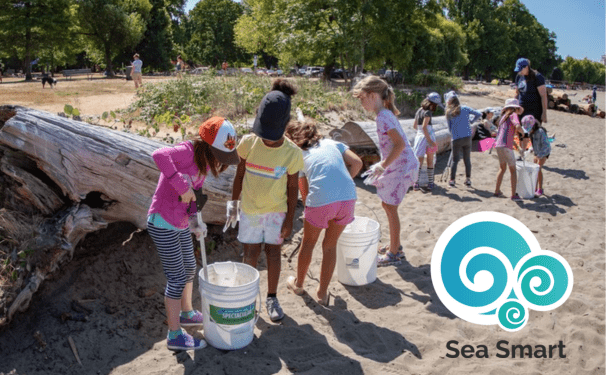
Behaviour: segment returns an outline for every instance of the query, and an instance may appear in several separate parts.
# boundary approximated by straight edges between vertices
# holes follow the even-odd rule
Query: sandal
[[[325,306],[329,306],[330,292],[327,292],[326,296],[324,298],[320,299],[318,296],[318,295],[319,287],[316,291],[317,303],[320,305]]]
[[[378,254],[380,255],[384,255],[386,252],[390,252],[389,249],[389,245],[385,245],[387,246],[380,247],[378,250]],[[397,254],[398,258],[403,259],[405,258],[405,256],[402,245],[400,245],[398,249],[398,253]]]
[[[297,287],[296,284],[296,277],[294,276],[289,276],[287,279],[287,288],[291,290],[294,294],[298,295],[302,295],[305,291],[303,287]]]
[[[377,260],[377,265],[378,267],[382,267],[392,265],[398,265],[402,262],[400,258],[389,251],[384,254],[379,256]]]
[[[448,186],[454,187],[455,185],[455,180],[450,180],[448,184],[450,185]]]
[[[499,193],[495,193],[494,192],[493,197],[495,197],[499,198],[504,196],[504,193],[502,192],[497,192]]]
[[[415,191],[419,191],[420,189],[420,187],[418,183],[414,183],[413,186],[413,190]]]

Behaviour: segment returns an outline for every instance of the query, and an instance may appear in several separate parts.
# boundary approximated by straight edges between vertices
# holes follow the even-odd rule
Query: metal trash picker
[[[202,216],[202,210],[208,199],[208,195],[202,193],[202,188],[193,190],[196,198],[196,215],[198,227],[200,227],[204,224]],[[201,252],[201,256],[204,276],[204,280],[208,281],[207,261],[206,256],[205,243],[204,239],[206,235],[206,231],[205,230],[199,238]],[[179,195],[179,201],[183,200]],[[188,214],[190,211],[188,205]]]

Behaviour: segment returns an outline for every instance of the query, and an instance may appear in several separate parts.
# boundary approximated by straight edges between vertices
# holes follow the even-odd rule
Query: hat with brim
[[[444,95],[444,103],[447,104],[452,98],[456,98],[458,97],[454,91],[450,91],[445,94]]]
[[[503,109],[510,108],[523,108],[519,105],[519,101],[516,99],[507,99],[503,108]]]
[[[516,66],[514,70],[514,72],[518,72],[525,68],[525,67],[530,65],[530,63],[528,59],[524,58],[519,58],[516,62]]]
[[[440,108],[444,108],[444,106],[442,104],[440,95],[436,92],[430,92],[432,93],[428,94],[427,99],[431,102],[438,105]]]
[[[262,100],[257,113],[252,129],[253,133],[262,138],[267,140],[274,141],[280,140],[283,136],[287,125],[290,120],[291,100],[289,96],[280,91],[275,90],[268,93]]]
[[[239,164],[240,160],[236,150],[237,136],[235,128],[229,121],[221,117],[217,117],[215,116],[205,121],[199,128],[199,134],[202,139],[211,146],[210,150],[214,157],[221,163],[225,165],[235,165]]]

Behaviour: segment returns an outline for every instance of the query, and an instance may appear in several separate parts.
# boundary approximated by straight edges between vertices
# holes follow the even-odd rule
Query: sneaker
[[[418,183],[414,183],[413,186],[413,190],[415,191],[419,191],[420,189],[420,187]]]
[[[537,189],[534,194],[534,196],[538,198],[539,197],[543,195],[544,194],[543,189]]]
[[[517,193],[512,196],[511,195],[511,200],[514,201],[521,201],[523,200]]]
[[[449,184],[449,186],[453,187],[455,186],[455,182],[454,180],[450,180],[448,184]]]
[[[435,186],[434,183],[428,183],[427,188],[427,190],[432,190],[434,187]]]
[[[200,311],[194,310],[193,311],[193,316],[189,318],[185,317],[181,314],[180,317],[180,325],[183,327],[194,326],[198,326],[203,324],[203,315]]]
[[[206,348],[207,344],[205,340],[196,339],[181,329],[181,333],[177,335],[174,339],[167,338],[167,345],[168,349],[173,350],[196,350]]]
[[[401,260],[398,256],[393,254],[389,251],[384,254],[379,256],[378,255],[377,264],[378,267],[382,267],[392,265],[397,265],[401,264]]]
[[[284,318],[284,313],[281,307],[277,298],[278,297],[268,297],[266,300],[266,305],[267,311],[271,321],[275,322],[280,320]]]
[[[378,253],[379,255],[383,255],[387,252],[389,252],[389,246],[383,246],[378,249]],[[403,246],[401,245],[400,244],[397,255],[399,257],[397,258],[403,259],[405,258],[405,254],[403,250]]]
[[[468,187],[471,187],[472,184],[470,179],[469,178],[467,179],[466,180],[464,184]]]

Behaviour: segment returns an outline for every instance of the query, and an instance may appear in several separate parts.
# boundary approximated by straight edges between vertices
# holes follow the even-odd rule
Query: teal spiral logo
[[[494,212],[480,212],[468,215],[458,220],[446,229],[437,242],[432,255],[431,268],[433,286],[441,300],[450,311],[461,318],[476,324],[498,324],[506,331],[516,331],[524,327],[528,319],[528,309],[543,311],[554,309],[564,303],[571,293],[573,281],[571,268],[561,256],[551,251],[541,250],[539,243],[530,230],[522,223],[507,215]]]

